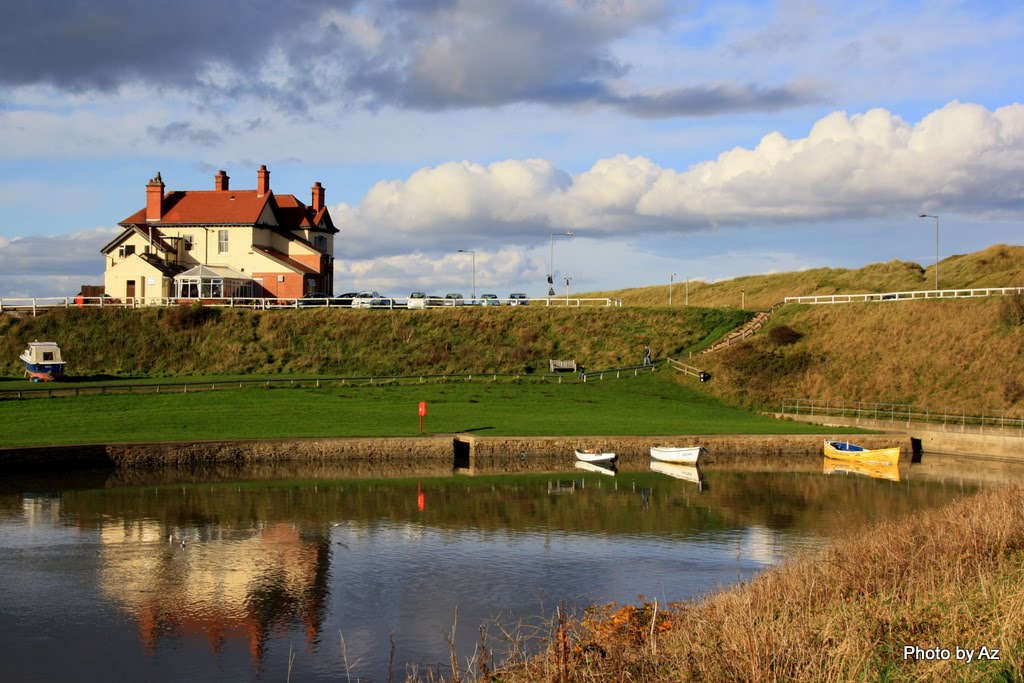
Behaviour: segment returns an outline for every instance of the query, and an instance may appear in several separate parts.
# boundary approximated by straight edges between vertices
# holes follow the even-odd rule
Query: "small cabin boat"
[[[19,357],[25,368],[26,373],[35,381],[42,379],[47,381],[64,374],[66,363],[62,358],[61,351],[58,345],[54,342],[46,342],[34,341],[29,344]]]

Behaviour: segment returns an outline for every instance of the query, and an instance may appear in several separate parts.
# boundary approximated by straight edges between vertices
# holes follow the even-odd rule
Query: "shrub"
[[[1018,327],[1024,325],[1024,294],[1016,294],[1004,297],[1000,305],[1000,319],[1003,323],[1013,327]]]
[[[793,344],[801,339],[803,335],[787,325],[779,325],[772,328],[768,333],[769,338],[776,346],[783,346]]]
[[[209,320],[216,320],[219,316],[219,309],[204,307],[199,301],[191,305],[173,306],[163,310],[162,323],[165,329],[172,332],[196,328],[201,326]]]

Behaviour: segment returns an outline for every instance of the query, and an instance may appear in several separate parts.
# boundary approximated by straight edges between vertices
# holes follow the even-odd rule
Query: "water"
[[[477,644],[481,623],[538,623],[559,606],[657,599],[660,603],[700,595],[745,579],[801,550],[819,548],[828,538],[874,521],[941,504],[976,490],[979,484],[934,466],[906,472],[898,482],[816,471],[705,471],[702,485],[650,472],[619,472],[615,478],[581,471],[509,477],[453,477],[425,471],[419,479],[391,480],[324,467],[157,473],[107,472],[0,479],[0,640],[5,680],[270,680],[303,680],[387,680],[389,669],[403,681],[407,665],[447,669],[447,635],[455,628],[455,647],[463,666]]]

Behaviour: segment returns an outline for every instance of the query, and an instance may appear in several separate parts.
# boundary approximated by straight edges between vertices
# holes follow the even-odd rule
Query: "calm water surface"
[[[471,656],[483,623],[538,622],[563,603],[578,607],[610,601],[634,604],[642,596],[662,602],[696,596],[749,577],[802,549],[816,549],[831,537],[874,521],[941,504],[1011,475],[969,466],[958,471],[935,465],[903,472],[899,482],[823,471],[706,471],[701,485],[659,473],[622,471],[615,477],[580,471],[520,476],[454,477],[425,471],[421,477],[389,480],[376,473],[300,467],[140,474],[101,472],[69,476],[0,478],[0,652],[3,656],[3,681],[184,680],[286,680],[291,659],[291,680],[388,680],[390,643],[394,642],[394,675],[402,681],[407,665],[438,668],[449,659],[445,636],[457,618],[456,645],[462,662]]]

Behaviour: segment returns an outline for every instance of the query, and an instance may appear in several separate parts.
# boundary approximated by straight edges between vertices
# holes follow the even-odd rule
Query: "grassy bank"
[[[915,262],[893,261],[871,264],[858,269],[820,268],[793,272],[745,276],[717,282],[689,281],[689,305],[708,307],[739,307],[743,302],[749,310],[764,310],[788,296],[827,295],[839,293],[855,293],[934,290],[934,264],[923,266]],[[941,289],[1019,286],[1024,285],[1024,246],[996,245],[978,252],[942,258],[939,265]],[[669,290],[668,284],[587,294],[593,296],[620,298],[627,306],[667,306]],[[683,303],[687,284],[676,282],[672,286],[673,304],[678,307]]]
[[[426,433],[470,432],[481,435],[654,435],[669,434],[816,433],[820,427],[776,420],[735,408],[681,384],[663,372],[618,380],[550,382],[461,382],[359,386],[324,385],[318,388],[267,389],[259,387],[185,393],[109,394],[59,398],[0,401],[1,446],[254,438],[411,436],[418,433],[417,403],[427,401]]]
[[[195,375],[317,374],[322,375],[396,375],[424,373],[545,372],[550,358],[575,359],[592,369],[640,364],[647,343],[657,358],[686,355],[702,348],[748,318],[737,310],[615,308],[475,307],[392,311],[321,309],[257,311],[191,307],[132,309],[55,309],[35,318],[0,317],[0,374],[21,378],[18,355],[31,340],[54,340],[60,344],[71,376],[156,377]]]
[[[823,552],[802,557],[763,573],[751,582],[697,601],[671,605],[609,606],[555,624],[541,656],[483,672],[479,680],[513,683],[542,680],[564,682],[619,681],[863,681],[1018,681],[1024,672],[1024,491],[1020,486],[986,491],[943,508],[884,523],[835,543]],[[957,660],[957,649],[973,652],[973,661]],[[922,648],[906,658],[904,646]]]
[[[1024,300],[1017,297],[997,297],[988,299],[851,304],[828,306],[786,306],[773,316],[767,328],[745,344],[699,358],[714,375],[716,381],[707,388],[730,402],[777,406],[783,399],[810,397],[818,399],[912,404],[935,411],[962,411],[977,414],[999,410],[1024,411],[1024,381],[1015,369],[1024,355]],[[773,335],[773,328],[788,327],[795,335]]]

